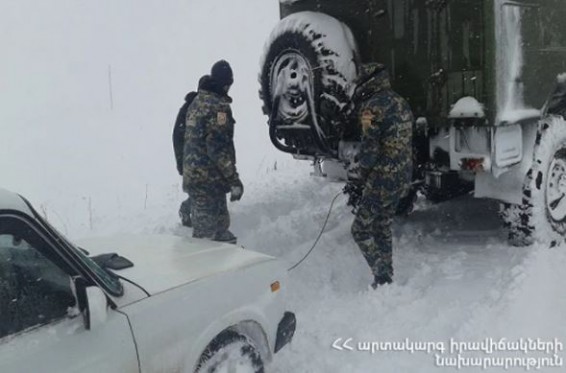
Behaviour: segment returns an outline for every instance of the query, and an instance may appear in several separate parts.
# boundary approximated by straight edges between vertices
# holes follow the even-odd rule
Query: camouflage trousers
[[[359,247],[372,272],[375,276],[386,275],[393,277],[392,248],[392,223],[399,199],[401,193],[393,192],[383,192],[379,193],[372,191],[365,191],[357,210],[356,216],[352,225],[351,230],[352,236]]]
[[[193,227],[193,237],[198,238],[213,238],[227,231],[230,225],[230,217],[227,207],[226,194],[224,191],[213,188],[208,189],[202,188],[191,188],[189,192],[191,199],[191,215]]]

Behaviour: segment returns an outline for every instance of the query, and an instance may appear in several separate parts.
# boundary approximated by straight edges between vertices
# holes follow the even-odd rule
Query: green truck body
[[[485,0],[303,0],[281,5],[281,18],[302,11],[318,11],[332,16],[350,26],[358,45],[361,62],[381,62],[388,66],[395,89],[409,101],[416,116],[426,117],[430,123],[444,125],[451,106],[461,97],[473,96],[486,106],[490,124],[496,124],[498,109],[503,110],[506,91],[511,79],[521,79],[515,83],[524,85],[524,107],[541,109],[552,89],[557,74],[566,70],[566,0],[521,0],[515,1]],[[515,55],[509,55],[510,47],[503,34],[507,31],[512,33],[519,30],[523,45],[523,69],[519,78],[505,73]],[[522,14],[518,29],[505,30],[506,27],[518,27],[504,18],[516,8]]]
[[[268,39],[260,73],[261,95],[270,128],[270,139],[277,148],[298,158],[314,160],[316,173],[346,178],[354,165],[361,138],[355,102],[351,99],[359,65],[368,62],[382,62],[391,73],[393,89],[409,101],[415,115],[414,138],[414,196],[420,191],[429,200],[438,201],[473,192],[475,197],[496,199],[502,202],[502,214],[514,243],[523,244],[534,240],[564,240],[566,232],[566,0],[280,0],[281,20]]]

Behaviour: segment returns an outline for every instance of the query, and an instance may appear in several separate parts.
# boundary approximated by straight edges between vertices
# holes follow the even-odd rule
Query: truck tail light
[[[470,171],[479,172],[485,171],[484,166],[484,158],[463,158],[460,162],[460,166],[462,170],[466,170]]]

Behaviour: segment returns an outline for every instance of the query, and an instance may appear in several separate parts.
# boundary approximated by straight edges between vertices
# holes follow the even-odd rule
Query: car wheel
[[[301,12],[289,16],[280,21],[271,34],[261,63],[260,84],[260,97],[264,103],[263,112],[270,117],[270,124],[273,128],[272,140],[277,148],[287,152],[313,155],[318,154],[334,154],[337,150],[337,130],[333,121],[349,101],[351,85],[356,76],[356,48],[354,38],[349,28],[336,19],[321,13]],[[295,123],[295,127],[280,128],[279,125],[291,125]]]
[[[264,373],[264,365],[260,353],[249,339],[242,335],[232,331],[225,331],[210,344],[202,355],[195,373]]]
[[[516,246],[523,246],[531,244],[537,241],[554,245],[564,240],[566,232],[566,122],[563,117],[554,116],[546,119],[541,122],[535,145],[533,163],[527,175],[523,189],[523,203],[519,205],[504,204],[502,210],[504,221],[509,230],[509,237],[510,243]]]

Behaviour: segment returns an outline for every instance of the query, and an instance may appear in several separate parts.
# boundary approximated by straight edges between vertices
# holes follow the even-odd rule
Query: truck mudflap
[[[293,312],[285,312],[283,317],[278,326],[274,352],[276,353],[279,351],[293,339],[294,333],[296,329],[296,318]]]

